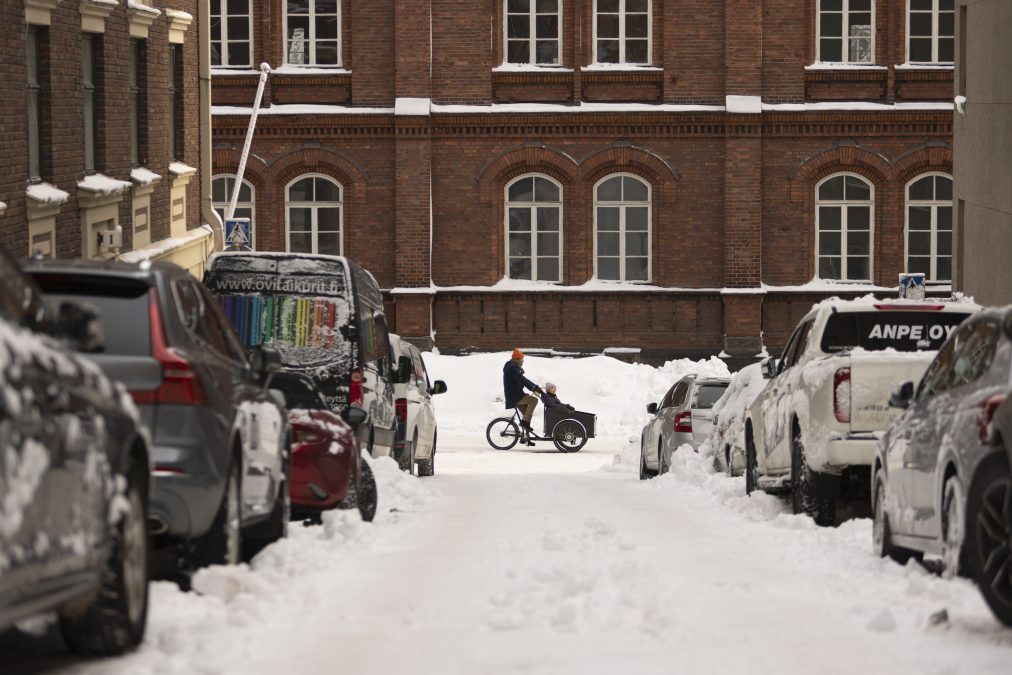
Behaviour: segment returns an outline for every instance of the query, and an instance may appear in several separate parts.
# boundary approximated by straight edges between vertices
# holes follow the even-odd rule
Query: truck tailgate
[[[936,353],[932,351],[918,352],[870,352],[856,351],[851,356],[851,379],[850,383],[851,431],[856,433],[885,430],[902,411],[889,407],[888,403],[891,393],[904,381],[918,382]]]

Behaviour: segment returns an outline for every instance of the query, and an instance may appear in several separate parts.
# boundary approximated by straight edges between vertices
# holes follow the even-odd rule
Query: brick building
[[[799,316],[821,295],[891,291],[901,270],[925,271],[941,293],[951,278],[953,0],[370,0],[215,0],[212,5],[215,200],[220,206],[239,159],[261,60],[276,67],[268,83],[240,203],[253,219],[257,249],[342,252],[367,266],[387,291],[397,333],[422,340],[434,335],[440,349],[535,347],[588,351],[611,347],[641,347],[645,356],[729,354],[752,357],[764,344],[781,347]]]
[[[200,49],[202,29],[194,18],[207,0],[174,0],[146,4],[124,0],[0,0],[0,193],[0,240],[14,255],[127,259],[168,258],[199,274],[214,243],[214,231],[206,223],[215,218],[210,205],[210,87],[208,51]],[[200,76],[203,51],[204,78]]]

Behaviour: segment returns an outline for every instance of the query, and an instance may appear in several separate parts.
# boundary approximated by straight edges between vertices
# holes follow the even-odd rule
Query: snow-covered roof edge
[[[119,254],[118,260],[129,263],[139,263],[157,258],[166,254],[213,235],[213,229],[208,225],[204,224],[189,231],[185,234],[178,237],[171,237],[157,241],[142,248]]]

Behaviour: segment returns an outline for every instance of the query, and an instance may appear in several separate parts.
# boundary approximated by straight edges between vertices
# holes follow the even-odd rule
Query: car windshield
[[[836,353],[860,347],[868,351],[890,349],[907,352],[926,350],[938,350],[946,339],[969,314],[961,312],[945,312],[934,310],[917,311],[905,310],[877,310],[873,311],[836,313],[829,317],[822,339],[821,348],[824,353]]]
[[[728,383],[706,383],[698,386],[696,394],[696,400],[693,406],[694,409],[711,409],[726,391]]]
[[[48,274],[39,274],[36,279],[43,291],[52,311],[56,314],[62,302],[69,301],[93,305],[98,309],[104,336],[103,353],[120,356],[149,356],[151,352],[150,316],[147,284],[130,279],[103,278],[91,276]]]

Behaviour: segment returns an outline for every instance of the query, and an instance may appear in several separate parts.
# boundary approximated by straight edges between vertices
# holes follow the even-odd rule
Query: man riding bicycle
[[[504,365],[503,374],[505,405],[506,409],[515,408],[522,414],[521,426],[522,430],[521,441],[532,447],[535,443],[530,440],[528,435],[531,431],[530,421],[533,415],[538,402],[538,397],[523,393],[525,388],[539,396],[542,389],[525,377],[523,368],[524,354],[518,349],[513,349],[511,360]]]

